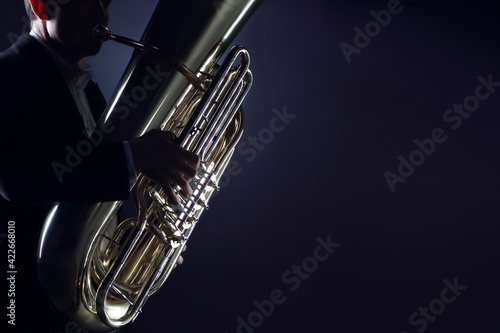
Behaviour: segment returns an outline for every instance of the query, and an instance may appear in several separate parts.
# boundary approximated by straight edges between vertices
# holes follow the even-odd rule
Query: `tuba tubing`
[[[155,128],[174,132],[180,146],[197,154],[201,159],[198,175],[192,182],[193,195],[190,199],[178,194],[182,203],[179,207],[170,205],[162,189],[149,178],[139,174],[137,182],[131,186],[131,195],[135,202],[133,217],[119,221],[118,214],[131,209],[129,201],[102,202],[91,204],[56,203],[45,221],[40,239],[38,255],[38,273],[40,281],[55,309],[63,316],[70,319],[83,329],[90,332],[108,332],[132,322],[140,312],[148,298],[165,283],[202,213],[207,209],[210,196],[218,187],[217,183],[225,169],[243,132],[244,118],[240,107],[252,83],[248,52],[241,46],[234,47],[220,66],[217,64],[233,39],[263,0],[199,0],[169,1],[160,0],[140,42],[112,34],[107,28],[99,26],[94,29],[94,35],[102,40],[111,40],[136,48],[99,124],[114,129],[106,139],[118,141],[138,137]],[[127,99],[144,80],[145,75],[152,75],[153,71],[162,74],[162,81],[143,98],[131,105]]]

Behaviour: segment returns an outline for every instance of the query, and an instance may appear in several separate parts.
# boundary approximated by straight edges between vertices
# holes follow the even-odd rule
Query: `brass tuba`
[[[158,290],[167,279],[202,213],[206,208],[243,132],[244,118],[240,106],[252,83],[248,52],[241,45],[231,48],[222,64],[218,63],[231,42],[262,0],[198,0],[166,1],[160,0],[140,42],[112,34],[107,28],[99,26],[94,29],[95,37],[104,40],[113,40],[136,48],[99,124],[111,130],[110,139],[123,140],[138,137],[155,128],[173,132],[178,139],[179,145],[199,155],[201,159],[198,175],[192,180],[193,196],[188,198],[180,195],[181,206],[170,206],[164,191],[153,181],[141,174],[131,188],[131,196],[135,201],[135,216],[119,221],[117,216],[128,209],[123,201],[88,204],[55,204],[47,218],[40,239],[38,258],[39,279],[55,308],[85,330],[92,332],[105,332],[114,330],[134,320],[142,309],[148,297]],[[152,83],[151,76],[161,77],[161,82]],[[131,103],[129,96],[137,96]]]

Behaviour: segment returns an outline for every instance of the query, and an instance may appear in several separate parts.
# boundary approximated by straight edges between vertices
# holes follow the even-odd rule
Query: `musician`
[[[96,128],[96,122],[107,104],[96,83],[90,80],[90,74],[83,58],[97,54],[102,44],[93,38],[92,31],[97,24],[107,25],[109,21],[108,8],[112,0],[25,0],[26,9],[31,21],[31,34],[21,36],[13,46],[0,54],[0,193],[7,201],[1,202],[5,209],[0,216],[16,221],[17,235],[17,261],[19,274],[17,284],[18,305],[16,327],[21,331],[22,324],[35,325],[38,332],[65,332],[66,322],[57,327],[44,300],[36,278],[36,250],[41,228],[51,202],[95,202],[128,199],[129,185],[140,171],[162,185],[171,203],[180,203],[171,186],[179,186],[183,194],[188,196],[193,193],[188,183],[196,174],[200,158],[174,144],[172,134],[159,131],[152,131],[139,138],[123,142],[102,142],[91,147],[91,153],[79,159],[73,153],[82,141],[98,143],[100,135],[110,129]]]

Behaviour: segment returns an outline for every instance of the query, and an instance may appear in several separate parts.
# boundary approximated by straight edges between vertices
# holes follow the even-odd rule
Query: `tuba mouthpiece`
[[[96,40],[101,41],[105,41],[109,39],[111,35],[111,33],[110,29],[103,25],[99,24],[100,25],[95,26],[93,30],[93,35]]]

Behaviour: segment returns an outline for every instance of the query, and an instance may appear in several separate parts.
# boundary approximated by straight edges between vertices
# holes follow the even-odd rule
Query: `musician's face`
[[[57,39],[58,43],[62,45],[67,51],[71,53],[70,56],[78,58],[98,54],[102,43],[97,41],[93,37],[93,28],[99,24],[108,25],[109,19],[108,6],[112,0],[68,0],[66,1],[58,1],[66,4],[61,4],[57,10],[51,25],[52,32]]]

